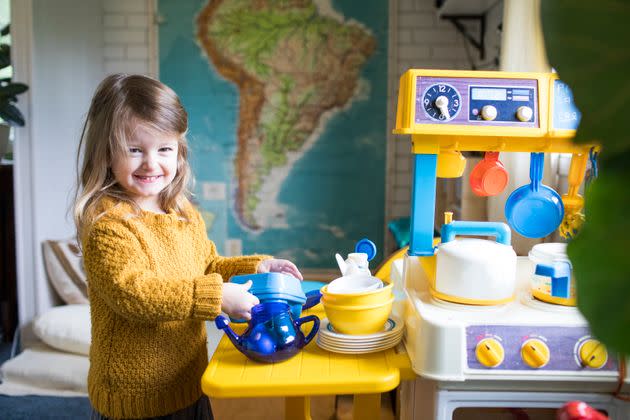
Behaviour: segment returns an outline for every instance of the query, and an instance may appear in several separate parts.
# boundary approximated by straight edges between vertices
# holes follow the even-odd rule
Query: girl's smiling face
[[[164,212],[159,203],[159,195],[173,180],[177,172],[178,140],[176,136],[158,133],[140,124],[129,139],[127,146],[121,155],[116,156],[112,164],[112,172],[116,180],[141,209],[156,212]]]

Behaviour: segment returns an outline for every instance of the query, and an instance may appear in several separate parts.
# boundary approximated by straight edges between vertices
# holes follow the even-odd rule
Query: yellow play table
[[[400,384],[401,374],[405,376],[411,371],[409,358],[405,352],[397,353],[396,348],[369,354],[340,354],[321,349],[316,343],[316,337],[299,354],[285,362],[270,364],[258,363],[248,359],[235,348],[224,334],[202,378],[202,391],[212,398],[285,397],[285,418],[310,420],[310,396],[354,394],[353,419],[380,419],[380,394],[396,388]],[[304,313],[314,314],[323,319],[325,315],[321,304]],[[245,329],[245,324],[230,324],[239,336]],[[310,323],[305,326],[305,330],[310,327]]]

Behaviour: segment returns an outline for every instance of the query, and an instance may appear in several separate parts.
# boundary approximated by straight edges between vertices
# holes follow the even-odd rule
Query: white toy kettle
[[[434,284],[431,285],[431,292],[433,296],[443,300],[459,303],[475,305],[494,305],[506,303],[514,299],[516,287],[516,254],[511,245],[511,230],[505,223],[465,221],[453,221],[442,226],[441,233],[442,243],[438,245],[436,256],[436,272]],[[497,241],[472,238],[460,238],[456,239],[456,235],[464,235],[495,236]]]

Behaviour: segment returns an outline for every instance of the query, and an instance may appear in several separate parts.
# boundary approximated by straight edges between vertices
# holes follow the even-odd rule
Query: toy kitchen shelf
[[[285,397],[285,419],[310,419],[310,396],[354,394],[353,419],[380,419],[380,393],[390,391],[398,386],[402,378],[413,378],[408,355],[403,351],[399,354],[395,348],[368,354],[340,354],[330,352],[319,347],[314,340],[293,358],[283,362],[266,364],[252,361],[239,352],[224,334],[202,378],[202,389],[205,394],[215,398]],[[304,313],[318,315],[322,320],[325,316],[322,305],[319,304]],[[246,324],[231,324],[232,328],[239,334],[243,332]]]

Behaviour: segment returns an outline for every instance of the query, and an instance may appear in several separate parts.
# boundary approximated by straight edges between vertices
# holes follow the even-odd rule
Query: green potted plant
[[[3,121],[0,125],[0,159],[4,156],[8,146],[10,126],[24,126],[25,123],[23,113],[13,104],[18,101],[17,95],[25,92],[29,87],[22,83],[17,83],[13,82],[11,77],[5,77],[0,79],[0,117]],[[10,45],[0,41],[0,70],[4,69],[11,66]],[[4,37],[8,35],[10,31],[10,25],[8,24],[0,30],[0,36]]]
[[[598,141],[602,147],[598,160],[600,170],[598,179],[586,191],[586,221],[580,233],[568,246],[568,252],[574,267],[578,292],[578,307],[588,321],[594,334],[614,351],[630,356],[630,259],[627,254],[630,247],[630,219],[628,215],[630,200],[628,185],[630,178],[630,139],[628,135],[627,112],[630,105],[628,69],[630,65],[630,50],[628,46],[626,25],[630,17],[630,8],[627,2],[619,0],[603,0],[596,2],[562,1],[541,1],[544,37],[551,64],[557,69],[562,80],[571,86],[577,105],[583,115],[575,140],[581,142]]]

